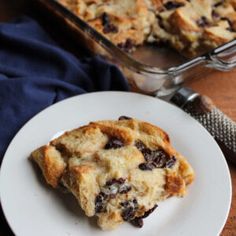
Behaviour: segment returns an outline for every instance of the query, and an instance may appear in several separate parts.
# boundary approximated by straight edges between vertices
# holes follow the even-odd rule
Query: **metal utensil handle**
[[[236,164],[236,123],[232,120],[216,107],[208,97],[204,96],[198,94],[192,90],[187,88],[182,88],[172,97],[171,101],[178,106],[188,113],[202,124],[215,139],[221,148],[224,153],[226,158],[230,161]]]

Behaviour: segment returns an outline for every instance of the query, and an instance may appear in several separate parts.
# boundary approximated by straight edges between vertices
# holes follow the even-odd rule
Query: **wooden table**
[[[209,96],[219,108],[223,111],[232,119],[236,122],[236,70],[229,72],[225,73],[221,72],[216,72],[206,76],[200,80],[196,81],[189,82],[188,85],[195,90],[200,93]],[[236,236],[236,174],[236,167],[230,164],[229,164],[232,180],[233,191],[231,208],[229,216],[226,224],[220,236]],[[0,236],[8,236],[13,235],[6,222],[3,216],[2,212],[0,212]],[[6,7],[11,11],[6,11],[6,8],[3,7],[0,2],[0,21],[7,20],[9,16],[14,15],[17,10],[18,12],[18,6],[14,7],[12,12],[12,8]],[[7,3],[10,1],[3,0]],[[19,1],[24,3],[24,0]]]

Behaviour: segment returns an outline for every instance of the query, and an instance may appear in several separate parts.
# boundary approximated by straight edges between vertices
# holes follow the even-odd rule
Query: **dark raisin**
[[[154,163],[156,168],[164,168],[169,158],[169,156],[165,151],[161,150],[156,150],[152,152],[153,161]]]
[[[220,16],[214,9],[212,12],[212,17],[215,18],[219,18]]]
[[[203,16],[198,20],[197,21],[197,25],[201,27],[204,27],[209,25],[208,19],[204,16]]]
[[[123,207],[123,209],[121,215],[123,219],[123,220],[127,221],[131,221],[135,216],[135,214],[138,208],[138,204],[136,199],[134,199],[132,200],[126,201],[119,204]]]
[[[136,217],[130,221],[130,223],[137,227],[141,228],[143,225],[143,218],[145,218],[151,214],[157,207],[157,205],[154,206],[154,207],[145,212],[143,216],[137,217]]]
[[[225,0],[223,0],[219,2],[215,4],[214,3],[214,7],[218,7],[222,5],[224,1]]]
[[[181,3],[170,1],[166,3],[165,2],[164,7],[168,10],[170,10],[175,9],[181,7],[185,5],[184,3]]]
[[[110,23],[111,24],[106,24],[103,29],[103,33],[107,34],[108,33],[117,33],[118,31],[117,25],[116,27],[114,24]]]
[[[119,184],[123,184],[125,181],[125,179],[121,178],[117,179],[113,179],[106,182],[106,186],[109,186],[116,183]]]
[[[129,221],[135,217],[135,212],[134,208],[130,207],[127,208],[122,211],[121,217],[122,215],[123,220],[128,221]]]
[[[124,43],[119,43],[117,46],[126,52],[131,52],[134,47],[134,44],[132,40],[131,39],[127,39]]]
[[[142,163],[139,165],[139,169],[144,170],[142,171],[151,170],[155,168],[155,166],[151,163]]]
[[[156,209],[158,205],[155,205],[154,207],[145,212],[143,216],[142,217],[142,218],[146,218],[147,217]]]
[[[124,184],[120,186],[119,191],[120,194],[124,194],[130,191],[131,190],[131,186],[127,185],[124,185]]]
[[[176,163],[176,159],[174,156],[172,157],[166,162],[165,167],[170,168]]]
[[[97,213],[106,212],[106,201],[108,198],[108,197],[105,193],[101,192],[96,196],[95,201],[95,212]]]
[[[142,150],[146,148],[146,146],[141,140],[137,140],[136,142],[135,140],[135,146],[136,146],[138,150],[142,152]]]
[[[104,12],[101,17],[102,19],[102,25],[104,26],[109,24],[110,23],[110,19],[108,14],[105,12]]]
[[[228,30],[232,32],[234,32],[233,25],[231,21],[229,21],[231,20],[226,17],[222,17],[221,20],[224,20],[228,22],[229,26],[227,29]]]
[[[137,227],[141,228],[143,225],[143,219],[139,217],[137,217],[133,219],[129,222],[136,227]]]
[[[123,147],[124,145],[123,141],[115,137],[112,137],[105,146],[105,149],[113,149],[111,148],[115,149]]]
[[[129,120],[133,118],[126,116],[120,116],[118,120]]]

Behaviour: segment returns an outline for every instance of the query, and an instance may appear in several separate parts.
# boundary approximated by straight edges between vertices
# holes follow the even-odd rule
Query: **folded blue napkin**
[[[110,64],[98,57],[92,57],[79,60],[68,52],[60,48],[43,30],[33,19],[26,17],[21,17],[14,21],[0,24],[0,163],[9,143],[19,129],[33,116],[45,108],[59,101],[72,96],[88,92],[111,90],[128,90],[128,86],[126,81],[121,73],[115,66]]]

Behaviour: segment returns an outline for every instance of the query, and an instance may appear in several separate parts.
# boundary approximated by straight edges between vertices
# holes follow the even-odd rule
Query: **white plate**
[[[122,235],[149,236],[215,236],[219,234],[225,223],[229,210],[231,199],[231,182],[228,168],[223,155],[214,140],[200,124],[179,109],[167,103],[152,97],[132,93],[114,92],[101,92],[78,96],[65,100],[50,107],[38,114],[32,119],[20,130],[11,143],[6,153],[2,164],[0,180],[1,202],[7,220],[16,235],[23,236],[70,236],[74,235],[79,236],[101,235],[118,236]],[[48,142],[55,133],[62,130],[68,130],[86,124],[90,121],[105,119],[117,119],[121,114],[147,121],[157,125],[164,129],[169,134],[174,147],[187,157],[196,172],[196,179],[189,189],[188,194],[184,199],[172,198],[160,204],[157,210],[146,219],[142,229],[138,229],[126,223],[114,231],[103,232],[95,226],[95,221],[85,217],[73,198],[69,195],[59,193],[46,186],[40,176],[36,174],[34,166],[27,158],[32,150]]]

